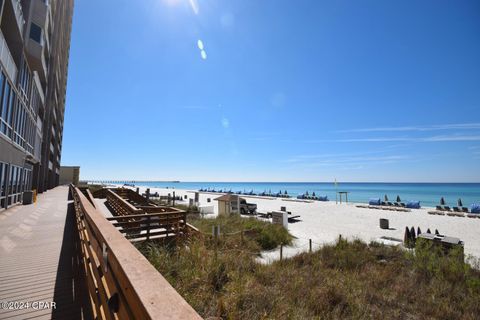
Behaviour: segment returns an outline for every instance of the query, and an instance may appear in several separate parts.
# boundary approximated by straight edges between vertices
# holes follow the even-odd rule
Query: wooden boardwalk
[[[13,302],[30,303],[27,308],[20,310],[1,309],[5,305],[0,305],[0,319],[81,319],[88,318],[88,309],[85,315],[82,306],[84,302],[84,282],[77,267],[77,254],[75,238],[77,234],[75,227],[73,206],[68,200],[68,187],[61,186],[51,190],[39,196],[36,204],[25,206],[16,206],[0,213],[0,303],[7,301]],[[57,308],[46,308],[51,307],[51,302],[55,302]],[[40,302],[49,304],[34,303]]]

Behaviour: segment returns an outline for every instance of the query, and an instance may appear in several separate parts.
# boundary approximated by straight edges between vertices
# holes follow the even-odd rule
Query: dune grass
[[[197,311],[203,317],[219,317],[225,319],[337,319],[341,318],[360,319],[476,319],[480,313],[480,273],[464,262],[461,252],[453,251],[447,255],[426,243],[419,241],[415,252],[373,243],[367,244],[360,241],[349,242],[340,239],[334,244],[325,246],[316,252],[303,254],[267,265],[257,263],[254,258],[263,247],[255,236],[242,238],[235,236],[220,237],[218,244],[208,237],[193,239],[181,245],[168,247],[152,244],[143,245],[140,249],[150,261]],[[232,224],[227,223],[229,218],[221,218],[225,224],[224,231],[232,232],[247,225],[257,229],[257,223],[250,220],[246,222],[234,220]],[[203,232],[211,231],[211,225],[215,224],[214,219],[205,219],[195,223]]]
[[[212,234],[212,226],[220,226],[220,230],[221,234],[230,234],[242,231],[251,236],[249,238],[255,240],[262,250],[270,250],[275,248],[282,244],[283,245],[291,244],[293,238],[286,229],[279,225],[275,225],[252,217],[247,218],[237,215],[225,216],[221,216],[214,218],[209,218],[203,219],[198,216],[190,215],[187,220],[205,234]]]

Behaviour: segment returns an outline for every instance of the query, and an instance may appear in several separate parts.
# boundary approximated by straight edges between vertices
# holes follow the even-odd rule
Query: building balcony
[[[47,65],[46,63],[43,44],[40,43],[30,38],[26,42],[26,46],[27,58],[29,59],[30,65],[34,71],[37,71],[39,77],[42,82],[46,83],[47,73]]]
[[[17,67],[11,54],[6,41],[2,32],[0,30],[0,60],[8,76],[13,83],[16,83],[16,79],[17,75],[18,72]]]
[[[47,21],[48,11],[48,6],[46,2],[41,0],[30,0],[30,6],[31,18],[29,18],[43,29],[45,29]]]
[[[9,30],[9,35],[13,38],[7,40],[9,41],[22,42],[25,23],[25,20],[22,5],[20,0],[4,0],[3,12],[1,17],[3,30]]]

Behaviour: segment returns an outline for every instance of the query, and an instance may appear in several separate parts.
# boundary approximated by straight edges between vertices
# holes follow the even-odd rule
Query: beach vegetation
[[[191,238],[185,242],[167,246],[153,243],[146,243],[140,246],[141,251],[172,285],[201,316],[225,319],[335,319],[339,318],[362,319],[378,318],[401,319],[475,319],[480,313],[480,272],[469,264],[464,263],[463,252],[456,250],[445,253],[429,243],[419,241],[414,251],[372,242],[368,244],[359,240],[349,241],[342,238],[311,253],[302,253],[291,258],[267,264],[257,262],[256,258],[260,255],[265,243],[258,238],[258,233],[240,235],[237,231],[247,227],[251,229],[267,228],[268,223],[232,216],[213,219],[192,219],[192,223],[204,233],[210,233],[213,225],[221,225],[221,236],[216,239],[208,235]],[[278,235],[270,235],[277,245],[290,242]]]
[[[236,234],[238,239],[238,232],[244,232],[245,235],[256,242],[261,250],[270,250],[282,245],[287,245],[291,244],[293,237],[289,234],[287,230],[280,225],[273,224],[251,217],[242,217],[236,214],[228,216],[218,216],[215,218],[202,218],[192,215],[188,216],[187,221],[196,227],[203,233],[211,234],[213,226],[220,226],[220,233],[227,236],[230,234]]]

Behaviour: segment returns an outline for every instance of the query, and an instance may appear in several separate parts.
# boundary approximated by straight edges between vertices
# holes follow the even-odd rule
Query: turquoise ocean
[[[317,196],[328,196],[329,200],[335,200],[336,191],[345,191],[349,192],[348,197],[351,202],[367,203],[370,198],[379,198],[383,199],[385,195],[394,202],[398,194],[403,202],[411,200],[420,201],[422,206],[427,206],[431,207],[439,204],[441,197],[444,197],[447,205],[454,206],[457,204],[457,200],[461,198],[464,206],[469,206],[473,203],[480,203],[480,183],[345,183],[339,182],[337,186],[332,182],[328,183],[272,182],[163,182],[155,181],[143,182],[137,181],[134,185],[149,187],[184,189],[194,190],[205,189],[225,190],[234,192],[243,191],[252,191],[258,193],[265,191],[275,193],[286,190],[288,194],[295,197],[308,191],[310,194],[314,191]]]

